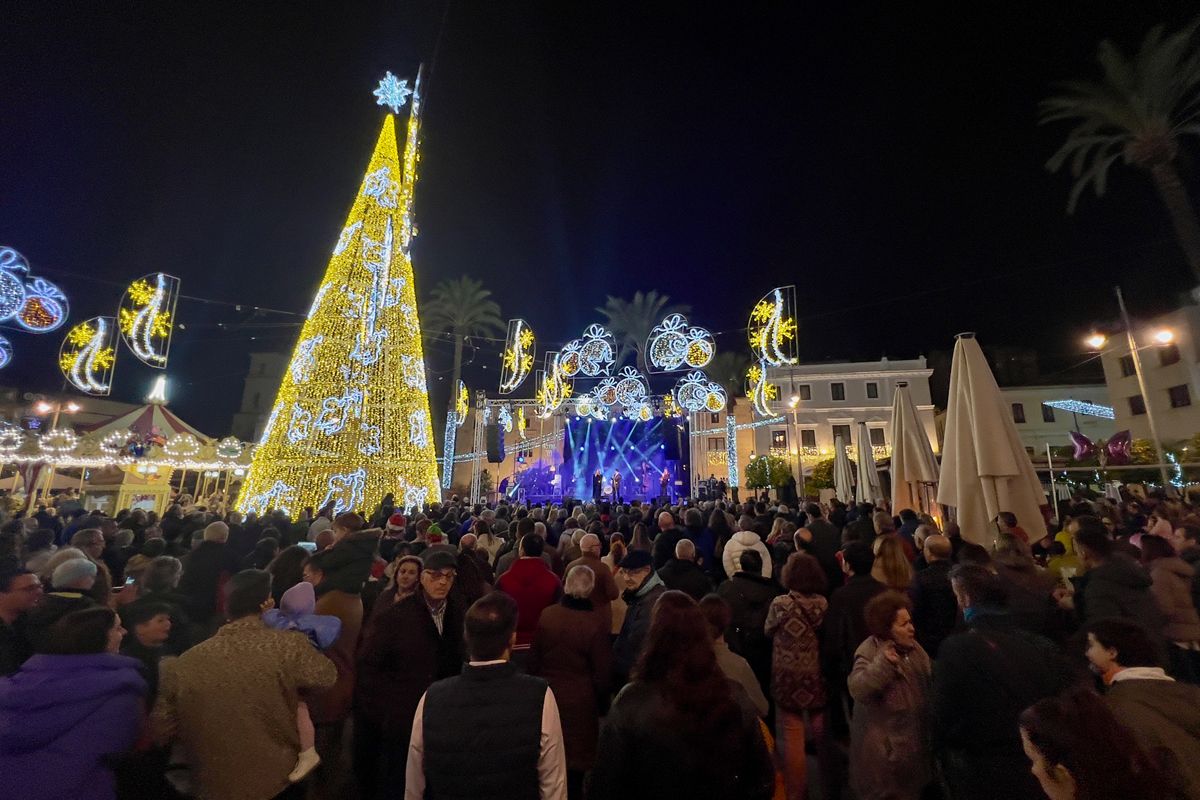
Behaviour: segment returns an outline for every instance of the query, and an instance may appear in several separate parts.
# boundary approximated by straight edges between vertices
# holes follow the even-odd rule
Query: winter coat
[[[823,636],[821,642],[821,662],[827,688],[831,693],[844,691],[846,679],[852,669],[857,648],[868,636],[864,615],[865,607],[870,600],[885,590],[883,584],[867,575],[849,577],[845,585],[831,595],[823,626]]]
[[[929,657],[918,643],[906,654],[902,654],[899,665],[892,664],[884,655],[884,641],[870,635],[856,650],[854,664],[848,680],[849,691],[855,702],[851,724],[851,741],[849,755],[851,783],[858,800],[917,800],[932,777],[930,734],[927,718],[931,664]]]
[[[223,542],[203,541],[183,559],[183,571],[177,591],[188,599],[188,613],[192,621],[202,626],[210,626],[208,632],[218,624],[217,614],[222,605],[218,595],[224,580],[238,571],[236,560]]]
[[[580,565],[589,567],[593,571],[595,578],[594,587],[589,599],[592,604],[597,621],[606,633],[614,633],[612,604],[620,595],[611,569],[601,558],[586,554],[566,565],[565,575],[574,567]]]
[[[643,585],[638,590],[627,590],[621,594],[627,608],[620,632],[613,644],[613,677],[615,686],[624,686],[641,652],[645,636],[649,628],[654,604],[667,589],[655,573],[651,573]]]
[[[994,564],[1000,582],[1005,587],[1009,611],[1018,625],[1037,634],[1053,638],[1057,631],[1056,621],[1059,609],[1051,594],[1058,584],[1053,575],[1031,563],[1007,563],[997,560]]]
[[[658,571],[658,575],[665,585],[670,589],[683,591],[697,601],[712,591],[713,587],[711,581],[699,565],[691,561],[681,561],[673,557]]]
[[[601,730],[596,764],[587,779],[586,794],[589,800],[663,800],[670,798],[693,800],[767,800],[773,796],[775,772],[760,731],[758,717],[740,689],[734,689],[742,714],[740,731],[744,754],[739,763],[732,763],[729,753],[715,753],[693,741],[688,731],[680,729],[677,716],[660,686],[637,682],[625,687],[617,696]]]
[[[1197,609],[1200,610],[1200,546],[1193,546],[1185,548],[1180,554],[1180,557],[1187,563],[1192,566],[1195,573],[1192,579],[1191,586],[1192,600]]]
[[[1152,581],[1151,592],[1155,601],[1165,620],[1164,636],[1169,642],[1200,642],[1200,616],[1192,600],[1192,581],[1195,574],[1194,568],[1178,557],[1155,559],[1149,566]]]
[[[804,550],[817,559],[826,575],[828,582],[827,594],[830,594],[844,583],[844,576],[837,558],[837,554],[841,546],[841,537],[837,528],[831,523],[823,518],[810,519],[805,526],[812,535],[812,540],[804,545]]]
[[[1163,617],[1150,591],[1152,583],[1150,575],[1140,564],[1121,554],[1115,553],[1101,564],[1089,570],[1082,578],[1082,596],[1076,592],[1077,603],[1082,598],[1080,613],[1084,623],[1105,618],[1125,618],[1140,624],[1156,639],[1161,638],[1163,627]]]
[[[1174,756],[1174,768],[1179,771],[1187,798],[1200,798],[1200,687],[1168,680],[1125,679],[1112,682],[1106,693],[1106,701],[1116,718],[1132,732],[1145,751],[1150,752],[1163,747]]]
[[[556,699],[560,714],[568,769],[582,771],[590,770],[595,761],[600,714],[607,704],[612,654],[608,632],[594,623],[594,613],[591,602],[566,596],[559,603],[545,609],[540,616],[528,663],[528,673],[546,679]]]
[[[937,560],[915,574],[909,592],[913,607],[912,617],[918,640],[931,658],[936,658],[941,644],[955,629],[959,615],[958,605],[948,576],[952,565],[949,560]]]
[[[823,708],[826,703],[826,695],[820,671],[819,633],[829,602],[822,596],[790,592],[771,601],[764,632],[773,639],[772,671],[770,684],[773,698],[779,707],[794,713]]]
[[[705,526],[685,526],[685,536],[695,543],[697,553],[700,558],[700,567],[707,574],[711,575],[717,568],[715,556],[716,538],[712,531]]]
[[[514,599],[518,608],[516,648],[526,648],[532,643],[541,612],[556,602],[563,592],[561,583],[540,558],[521,557],[498,579],[497,588]]]
[[[655,570],[661,569],[670,559],[674,558],[676,544],[686,537],[685,532],[676,526],[658,533],[653,542],[652,550],[653,566]]]
[[[722,556],[722,563],[727,575],[732,576],[740,570],[739,556],[744,550],[753,549],[759,553],[763,560],[762,576],[769,579],[772,575],[772,559],[769,550],[758,535],[751,531],[739,531],[732,536],[725,546]]]
[[[734,652],[744,657],[751,665],[763,689],[770,687],[772,643],[765,630],[771,602],[783,592],[777,583],[767,578],[740,571],[719,586],[717,593],[730,604],[732,614],[731,623],[726,632],[725,638]]]
[[[80,655],[36,655],[29,659],[18,673],[0,681],[0,777],[0,798],[28,800],[106,800],[116,797],[115,779],[107,759],[132,749],[141,726],[143,696],[147,688],[136,659],[109,653]]]

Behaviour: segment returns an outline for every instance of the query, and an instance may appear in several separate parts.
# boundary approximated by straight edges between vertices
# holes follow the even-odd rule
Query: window
[[[849,446],[852,444],[851,433],[851,429],[849,425],[832,425],[832,431],[835,443],[837,438],[841,437],[843,446]]]
[[[1177,363],[1181,360],[1180,353],[1177,344],[1169,344],[1159,348],[1159,359],[1161,367]]]
[[[1144,415],[1146,412],[1146,408],[1144,398],[1140,395],[1136,395],[1128,397],[1128,403],[1131,415]]]
[[[1186,384],[1169,387],[1168,392],[1171,408],[1177,408],[1185,407],[1191,405],[1191,401],[1189,388]]]
[[[882,447],[886,445],[885,432],[883,428],[869,428],[869,436],[871,445],[874,446]]]
[[[845,384],[840,382],[830,383],[831,395],[831,399],[835,401],[845,401]]]
[[[710,412],[710,424],[716,424],[720,422],[720,412]]]
[[[1127,377],[1135,374],[1136,371],[1132,355],[1125,355],[1120,357],[1119,361],[1122,377]]]
[[[878,383],[874,382],[866,382],[866,397],[869,399],[879,399],[879,394]]]
[[[1043,423],[1055,423],[1055,415],[1053,407],[1043,404],[1041,407]]]
[[[772,430],[771,447],[786,449],[788,444],[787,441],[787,430]]]
[[[800,432],[801,446],[807,448],[816,448],[816,431],[813,429],[801,429]]]
[[[811,385],[804,384],[797,387],[799,398],[803,401],[807,401],[811,400]]]
[[[1024,407],[1023,403],[1014,403],[1010,405],[1014,423],[1022,424],[1026,422]]]
[[[709,437],[707,440],[707,451],[723,451],[725,448],[725,441],[723,437]]]

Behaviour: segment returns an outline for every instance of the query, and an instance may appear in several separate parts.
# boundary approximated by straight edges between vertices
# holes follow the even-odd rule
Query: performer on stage
[[[593,499],[597,501],[601,500],[602,492],[603,477],[601,470],[597,469],[594,474],[592,480]]]
[[[613,501],[619,504],[622,502],[620,489],[622,480],[621,475],[619,471],[614,471],[611,481]]]
[[[649,501],[650,497],[649,497],[651,489],[649,475],[648,464],[643,461],[641,468],[641,478],[639,482],[639,488],[642,494],[643,499]]]
[[[668,468],[664,468],[660,477],[660,494],[669,501],[670,499],[669,491],[670,473]]]

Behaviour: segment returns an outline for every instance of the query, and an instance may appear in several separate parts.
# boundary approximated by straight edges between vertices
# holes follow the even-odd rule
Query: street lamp
[[[1133,328],[1119,285],[1115,291],[1124,327],[1128,346],[1145,412],[1150,433],[1157,457],[1161,483],[1164,488],[1169,484],[1165,454],[1163,450],[1155,421],[1151,399],[1146,385],[1139,351],[1148,347],[1170,345],[1174,340],[1174,332],[1168,329],[1157,330],[1152,335],[1154,344],[1139,347],[1135,338]],[[1084,340],[1092,350],[1101,350],[1107,342],[1107,337],[1099,333],[1093,333]]]

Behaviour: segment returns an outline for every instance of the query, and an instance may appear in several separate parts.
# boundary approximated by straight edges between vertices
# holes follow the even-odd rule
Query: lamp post
[[[40,395],[32,410],[40,417],[53,413],[50,427],[51,431],[56,430],[62,413],[74,414],[80,411],[82,407],[75,400],[63,400],[49,401]],[[48,495],[53,485],[53,480],[56,474],[56,463],[51,463],[45,488],[41,490],[37,484],[41,482],[36,480],[31,492],[27,486],[27,492],[29,496],[27,508],[32,509],[39,492]]]
[[[1169,484],[1165,455],[1157,429],[1151,400],[1146,384],[1139,351],[1148,347],[1164,346],[1173,343],[1174,333],[1166,328],[1153,333],[1154,343],[1140,348],[1137,344],[1133,328],[1119,285],[1115,292],[1137,381],[1139,392],[1143,402],[1151,439],[1156,453],[1161,483],[1164,488]],[[1103,334],[1093,333],[1084,341],[1094,350],[1100,351],[1108,341]]]
[[[797,395],[793,394],[789,400],[790,417],[792,430],[792,440],[796,448],[799,476],[799,499],[802,501],[806,493],[806,481],[803,460],[803,448],[799,438],[798,417],[798,406],[801,398]]]

